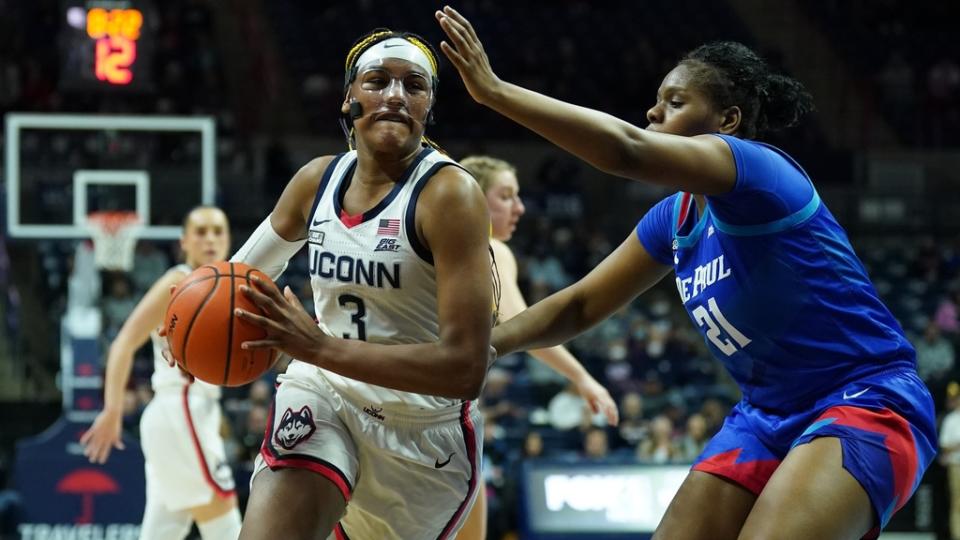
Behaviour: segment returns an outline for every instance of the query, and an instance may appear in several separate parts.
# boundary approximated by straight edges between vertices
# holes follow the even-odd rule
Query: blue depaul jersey
[[[638,238],[653,258],[675,268],[677,289],[685,307],[710,349],[727,367],[752,405],[776,411],[787,411],[807,405],[846,383],[886,370],[901,368],[915,369],[915,353],[897,322],[881,300],[849,243],[845,233],[819,197],[806,173],[785,153],[773,146],[721,135],[730,146],[738,171],[735,186],[728,194],[707,197],[707,207],[699,214],[692,196],[680,192],[661,201],[646,214],[636,227]]]

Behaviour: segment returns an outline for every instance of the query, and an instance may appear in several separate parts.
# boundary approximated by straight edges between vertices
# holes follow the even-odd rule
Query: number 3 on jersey
[[[707,303],[709,311],[702,305],[696,307],[691,313],[700,327],[706,326],[706,337],[721,351],[729,357],[736,352],[749,344],[751,340],[745,336],[737,329],[731,325],[719,309],[714,297],[710,297]],[[721,330],[734,341],[736,345],[722,335]]]
[[[357,328],[357,336],[355,337],[349,333],[343,332],[343,338],[348,339],[357,339],[365,341],[366,337],[365,322],[366,311],[363,299],[353,295],[347,294],[343,294],[338,297],[338,302],[340,306],[353,312],[351,315],[351,321]]]

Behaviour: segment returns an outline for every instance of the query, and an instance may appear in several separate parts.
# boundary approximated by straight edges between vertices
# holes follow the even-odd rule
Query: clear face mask
[[[362,66],[358,71],[357,79],[360,83],[360,88],[363,93],[369,96],[376,96],[383,103],[399,99],[408,104],[421,100],[428,105],[432,102],[433,92],[431,81],[429,77],[417,70],[411,69],[404,70],[401,75],[397,69],[390,70],[383,66],[383,58]]]

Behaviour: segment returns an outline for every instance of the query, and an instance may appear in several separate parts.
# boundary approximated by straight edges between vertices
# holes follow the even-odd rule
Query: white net
[[[88,224],[94,244],[94,262],[98,269],[128,272],[133,268],[135,248],[141,227],[139,218],[135,212],[95,212],[88,216]]]

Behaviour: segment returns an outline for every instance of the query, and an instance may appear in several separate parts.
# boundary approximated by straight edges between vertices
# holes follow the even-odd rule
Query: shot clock
[[[61,85],[68,90],[122,89],[131,90],[148,90],[152,87],[151,74],[151,58],[154,47],[154,29],[157,16],[151,3],[145,0],[110,1],[106,0],[67,0],[61,4],[63,8],[62,45],[63,70],[61,74]]]

